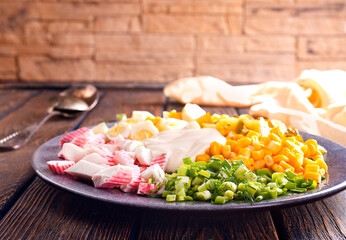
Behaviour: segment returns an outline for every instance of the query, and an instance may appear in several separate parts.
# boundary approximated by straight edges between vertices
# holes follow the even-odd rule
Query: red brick
[[[144,15],[143,18],[144,27],[144,31],[152,33],[215,33],[219,33],[228,34],[232,33],[232,29],[239,29],[239,23],[235,21],[228,21],[227,16],[217,15],[203,15],[205,16],[197,15],[167,15],[159,14],[157,15]]]
[[[344,34],[344,30],[345,20],[336,18],[297,18],[272,18],[254,17],[246,20],[246,24],[245,28],[247,34],[285,34],[289,35],[306,34]]]
[[[157,35],[148,34],[144,35],[95,35],[95,41],[97,49],[115,49],[120,50],[124,52],[145,51],[183,51],[193,51],[195,46],[195,41],[193,36],[183,36],[161,35]]]
[[[288,36],[265,35],[260,35],[251,36],[251,35],[246,38],[245,43],[246,41],[245,47],[246,51],[251,52],[258,52],[279,53],[295,53],[296,49],[296,41],[294,37]]]
[[[287,64],[291,65],[295,64],[295,54],[258,54],[254,53],[252,54],[248,53],[232,54],[215,54],[211,53],[205,54],[201,53],[198,57],[198,65],[219,65],[240,64],[249,65],[249,66],[257,64],[262,65],[269,65],[269,66],[277,64]]]
[[[15,58],[13,57],[0,57],[0,72],[13,72],[17,71],[16,63],[15,62]]]
[[[21,43],[22,39],[21,38],[22,35],[18,33],[14,32],[0,32],[0,44],[4,44],[2,43],[9,44],[17,44]]]
[[[74,59],[89,58],[93,57],[94,53],[94,49],[93,47],[89,47],[73,46],[72,47],[68,46],[66,47],[51,47],[49,52],[48,55],[56,59]]]
[[[61,45],[71,45],[86,46],[90,46],[94,44],[94,35],[90,33],[60,33],[62,34],[58,34],[54,35],[53,42],[54,44]]]
[[[105,17],[97,18],[95,24],[95,31],[98,32],[140,32],[141,30],[141,24],[139,18],[139,16],[118,16],[116,17]]]
[[[37,7],[37,17],[41,19],[50,20],[60,19],[65,20],[69,19],[76,20],[91,20],[95,16],[115,16],[121,14],[139,14],[140,10],[139,3],[122,3],[124,2],[102,3],[97,4],[89,3],[59,3],[41,2],[36,5]]]
[[[266,65],[238,64],[231,64],[226,66],[208,65],[199,66],[197,69],[197,75],[208,75],[212,76],[217,77],[231,83],[239,84],[254,83],[258,83],[270,81],[292,81],[296,77],[295,72],[295,65]]]
[[[228,36],[212,35],[205,36],[201,35],[203,36],[198,36],[197,40],[198,51],[205,52],[218,52],[222,53],[227,52],[231,52],[235,53],[244,52],[244,49],[245,41],[244,37],[236,36],[237,37],[232,36]]]
[[[28,44],[46,44],[50,42],[52,37],[52,35],[47,32],[47,28],[46,24],[39,21],[30,21],[24,25],[24,31],[25,43]]]
[[[126,64],[130,65],[134,64],[143,65],[155,65],[159,64],[164,65],[182,65],[192,67],[194,66],[194,57],[192,53],[188,54],[187,53],[165,52],[160,53],[150,52],[142,52],[124,53],[120,53],[116,51],[111,51],[107,50],[105,51],[98,51],[96,54],[96,61],[106,61],[111,62],[115,64]]]
[[[13,45],[1,44],[0,47],[0,56],[15,56],[17,52],[16,48],[17,47]]]
[[[165,66],[157,65],[159,66],[145,65],[120,65],[108,63],[97,63],[97,79],[104,81],[114,81],[123,82],[127,81],[132,82],[169,82],[184,77],[193,76],[193,69],[189,67],[183,66]]]
[[[325,60],[346,60],[346,37],[299,37],[298,51],[298,55],[299,59],[306,60],[318,60],[316,61]]]
[[[18,80],[17,73],[13,72],[0,72],[0,81],[6,82],[10,81],[12,82],[13,80],[13,82]]]
[[[183,0],[175,1],[165,1],[167,2],[162,1],[144,0],[144,13],[171,13],[176,14],[174,13],[201,14],[242,14],[242,0],[226,1],[217,1],[219,0],[211,1],[207,1],[203,0],[197,1],[181,1]]]
[[[246,6],[246,18],[259,17],[285,18],[293,17],[296,18],[314,18],[318,17],[337,18],[345,18],[346,14],[346,9],[343,3],[329,3],[321,1],[323,2],[309,4],[301,3],[302,4],[282,3],[274,3],[276,2],[265,4],[252,4],[248,3]]]
[[[95,80],[95,65],[93,61],[88,59],[76,60],[54,60],[50,58],[46,57],[28,57],[19,57],[20,74],[20,78],[25,81],[87,81],[91,81]]]
[[[298,77],[302,71],[308,69],[327,70],[340,69],[346,71],[346,60],[342,61],[338,60],[340,61],[299,61],[297,62],[296,73]]]
[[[55,21],[49,23],[47,29],[48,27],[48,32],[52,33],[56,33],[75,32],[88,32],[92,31],[93,26],[92,25],[92,21]]]

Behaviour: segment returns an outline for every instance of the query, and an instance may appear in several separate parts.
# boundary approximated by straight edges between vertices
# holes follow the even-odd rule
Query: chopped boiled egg
[[[133,111],[132,114],[132,120],[134,120],[134,122],[138,122],[146,120],[148,118],[155,118],[155,116],[154,115],[147,111]]]
[[[206,114],[206,111],[201,108],[201,107],[196,104],[191,104],[189,103],[185,105],[182,111],[182,119],[189,122],[192,121],[193,121]]]
[[[142,141],[142,140],[150,138],[155,135],[159,133],[159,130],[155,126],[152,121],[148,120],[144,120],[146,121],[143,121],[136,123],[133,124],[131,130],[131,136],[132,140]]]
[[[176,129],[181,129],[185,127],[188,123],[188,122],[184,120],[180,120],[175,118],[169,118],[165,119],[160,119],[162,120],[158,123],[158,127],[160,131]]]
[[[121,135],[125,138],[129,138],[131,131],[131,124],[126,122],[118,122],[120,123],[116,124],[108,130],[107,134],[106,134],[108,138],[113,140],[113,139],[119,135]]]
[[[105,135],[108,131],[109,129],[105,123],[106,122],[103,122],[97,125],[93,128],[91,129],[94,134],[103,134]]]

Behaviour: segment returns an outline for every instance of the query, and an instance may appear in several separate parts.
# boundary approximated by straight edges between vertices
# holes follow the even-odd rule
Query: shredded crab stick
[[[47,164],[50,169],[53,173],[60,174],[67,174],[64,171],[68,168],[74,165],[76,163],[73,161],[48,161]]]
[[[289,127],[277,120],[256,119],[248,115],[242,115],[234,117],[225,114],[221,115],[207,113],[197,105],[186,105],[182,112],[173,111],[164,113],[162,118],[156,117],[145,111],[134,111],[131,119],[124,117],[110,129],[104,122],[91,129],[82,128],[67,134],[60,141],[61,148],[57,156],[66,161],[51,161],[47,163],[52,172],[59,174],[67,173],[79,179],[93,181],[95,188],[119,188],[125,192],[133,192],[138,194],[163,196],[168,201],[187,201],[191,200],[208,201],[221,205],[232,200],[249,201],[259,201],[272,198],[292,192],[301,193],[313,188],[325,178],[328,168],[324,160],[325,149],[312,139],[304,141],[296,129]]]
[[[121,185],[128,184],[131,182],[132,178],[133,167],[120,165],[115,165],[117,166],[110,167],[105,169],[98,172],[93,175],[92,180],[94,184],[95,187],[100,188],[109,188],[120,187]]]
[[[75,131],[69,133],[63,137],[60,141],[60,146],[62,146],[65,144],[63,143],[68,143],[75,139],[76,138],[85,134],[85,133],[90,131],[91,130],[85,127],[82,128],[78,129]]]

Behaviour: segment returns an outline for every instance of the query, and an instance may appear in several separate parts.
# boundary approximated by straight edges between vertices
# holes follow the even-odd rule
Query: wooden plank
[[[140,223],[137,239],[278,239],[270,214],[267,212],[258,212],[256,213],[231,213],[220,216],[213,216],[195,215],[192,213],[188,213],[177,215],[172,215],[172,213],[154,214],[155,213],[146,214],[144,213]]]
[[[35,133],[33,137],[25,146],[18,150],[0,153],[0,216],[2,216],[7,210],[20,193],[24,190],[35,174],[31,166],[31,157],[35,150],[42,144],[50,138],[68,131],[72,128],[78,119],[68,119],[57,116],[53,118],[46,123]],[[33,123],[41,119],[45,115],[49,105],[48,99],[57,94],[57,92],[51,91],[43,91],[42,93],[31,99],[18,109],[7,116],[0,120],[0,126],[3,126],[0,130],[0,136],[9,134]]]
[[[276,222],[283,225],[278,226],[280,239],[342,239],[346,239],[346,213],[345,209],[346,203],[346,190],[336,195],[321,201],[295,207],[280,210],[273,212],[274,217],[277,221]]]
[[[7,214],[0,222],[0,239],[129,239],[133,228],[135,228],[136,219],[137,215],[135,210],[127,209],[122,209],[116,206],[77,196],[67,192],[58,190],[45,183],[37,177]]]
[[[0,119],[4,118],[4,117],[12,111],[19,107],[28,100],[33,97],[37,94],[39,93],[39,91],[31,90],[20,91],[20,90],[13,89],[1,90],[0,88]]]

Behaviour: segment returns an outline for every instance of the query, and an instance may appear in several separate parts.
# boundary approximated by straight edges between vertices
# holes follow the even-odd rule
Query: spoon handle
[[[61,113],[57,111],[50,111],[42,120],[12,133],[7,136],[0,139],[0,151],[4,151],[13,150],[17,149],[24,145],[26,142],[30,140],[33,135],[39,128],[41,126],[49,119],[53,116],[58,115]]]

